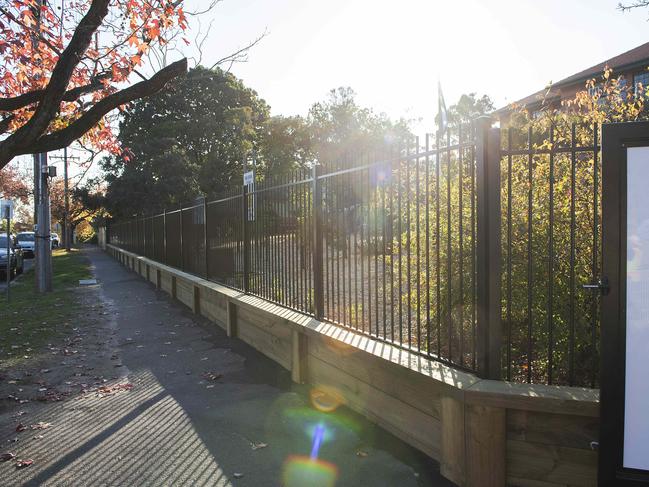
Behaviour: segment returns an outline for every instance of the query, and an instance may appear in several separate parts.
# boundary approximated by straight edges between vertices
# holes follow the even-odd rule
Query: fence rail
[[[320,166],[240,188],[214,201],[200,200],[164,213],[111,224],[108,232],[111,243],[166,264],[357,331],[485,377],[519,381],[594,386],[597,382],[598,299],[580,288],[598,274],[600,255],[600,188],[597,128],[570,127],[541,133],[494,129],[486,119],[473,124],[450,129],[442,136],[427,136],[400,148],[387,148],[373,157],[351,157],[323,170]]]

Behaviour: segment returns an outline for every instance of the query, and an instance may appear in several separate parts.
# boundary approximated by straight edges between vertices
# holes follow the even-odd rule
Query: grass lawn
[[[34,268],[30,270],[11,286],[11,298],[8,306],[4,292],[0,297],[0,371],[19,365],[44,351],[45,346],[55,338],[67,335],[75,325],[75,317],[78,312],[78,280],[90,277],[89,264],[79,251],[74,249],[67,253],[64,249],[53,250],[53,292],[45,294],[37,294],[34,289]]]

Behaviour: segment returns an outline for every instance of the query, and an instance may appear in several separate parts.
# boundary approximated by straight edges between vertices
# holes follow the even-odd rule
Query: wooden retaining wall
[[[335,325],[322,322],[296,312],[108,245],[107,252],[128,267],[199,314],[204,316],[289,370],[295,382],[311,384],[328,398],[337,397],[340,401],[439,462],[442,474],[460,486],[583,487],[597,485],[597,453],[591,449],[591,442],[597,441],[599,408],[598,391],[593,389],[521,384],[484,380]]]

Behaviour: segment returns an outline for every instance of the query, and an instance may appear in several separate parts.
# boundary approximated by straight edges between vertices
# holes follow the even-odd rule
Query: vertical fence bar
[[[248,227],[248,186],[243,184],[242,191],[242,233],[243,255],[243,290],[246,294],[249,290],[250,260],[250,245]]]
[[[548,245],[549,252],[548,261],[548,293],[547,310],[548,344],[547,354],[548,362],[548,370],[547,374],[548,380],[548,384],[552,384],[553,378],[554,356],[554,295],[555,245],[554,236],[555,210],[554,206],[555,188],[554,127],[550,125],[550,129],[549,139],[550,143],[549,166],[549,212]]]
[[[324,316],[324,296],[323,263],[323,245],[322,222],[322,183],[319,179],[321,168],[319,165],[314,165],[312,172],[312,200],[313,222],[313,240],[314,238],[312,257],[314,300],[314,314],[317,320],[322,320]]]
[[[480,117],[477,121],[477,152],[476,156],[477,174],[477,288],[477,331],[478,373],[482,378],[501,379],[501,342],[502,338],[501,297],[501,204],[500,171],[500,129],[491,128],[491,117]]]
[[[506,320],[507,334],[506,357],[506,379],[511,381],[511,365],[512,343],[512,198],[512,173],[513,163],[511,151],[512,151],[512,128],[510,127],[507,132],[507,149],[508,153],[507,160],[507,251],[506,289],[507,291],[506,304]]]
[[[571,186],[570,193],[570,283],[569,328],[569,386],[574,385],[575,347],[575,323],[576,277],[575,273],[576,253],[576,200],[575,196],[576,188],[576,155],[575,151],[576,137],[576,124],[573,123],[571,129],[571,169],[570,182]]]
[[[593,130],[593,228],[591,282],[595,282],[599,275],[599,247],[602,243],[599,238],[599,218],[598,214],[599,206],[598,198],[599,192],[599,164],[598,160],[599,152],[598,125],[594,123]],[[595,387],[598,365],[599,356],[597,352],[597,329],[598,307],[598,299],[594,293],[591,303],[591,360],[590,383],[591,387]]]
[[[180,266],[181,270],[184,270],[184,262],[183,253],[184,255],[183,248],[184,244],[183,231],[183,212],[182,203],[180,203],[179,215],[180,239]]]
[[[204,253],[205,278],[205,279],[209,281],[209,263],[208,258],[209,260],[208,236],[207,213],[207,203],[206,198],[207,197],[203,196],[203,221]]]
[[[533,129],[529,127],[527,135],[528,167],[528,205],[527,209],[528,213],[527,242],[527,337],[528,341],[527,346],[527,359],[526,363],[527,367],[527,382],[531,383],[532,373],[533,356],[532,343],[533,321],[534,317],[533,310],[534,273],[533,246],[533,238],[534,234],[533,223],[534,174],[534,157],[532,151]]]
[[[166,208],[164,208],[163,211],[163,246],[164,264],[168,266],[167,249],[167,237],[166,216]]]

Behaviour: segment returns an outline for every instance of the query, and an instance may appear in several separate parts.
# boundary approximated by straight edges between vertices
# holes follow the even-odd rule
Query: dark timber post
[[[318,165],[314,165],[312,172],[312,189],[313,233],[314,247],[312,252],[313,266],[314,308],[314,314],[317,320],[321,320],[324,316],[324,293],[323,268],[322,207],[322,189],[321,182],[318,178],[322,168]]]
[[[243,251],[243,289],[246,294],[249,290],[250,258],[250,247],[248,221],[248,186],[243,184],[242,195],[242,229]]]
[[[477,363],[479,377],[497,380],[501,378],[501,346],[502,334],[501,311],[501,197],[500,174],[500,129],[492,127],[492,118],[484,116],[476,119],[476,160],[477,224],[476,249],[477,279]]]

